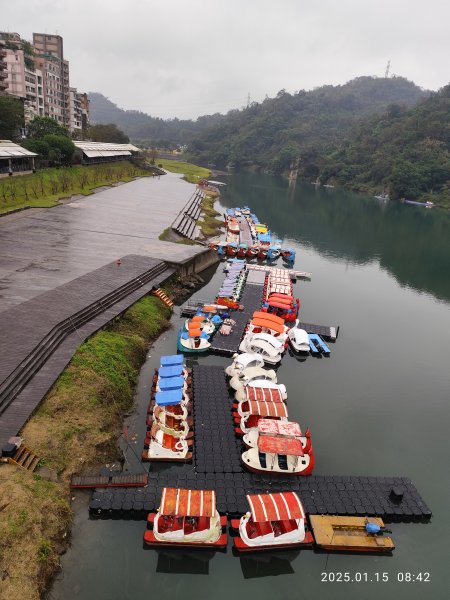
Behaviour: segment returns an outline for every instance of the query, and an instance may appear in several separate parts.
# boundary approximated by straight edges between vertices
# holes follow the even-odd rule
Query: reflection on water
[[[261,221],[268,223],[274,232],[284,239],[310,246],[323,255],[343,259],[354,264],[364,264],[374,261],[394,276],[400,284],[430,293],[440,299],[450,300],[450,279],[447,275],[450,271],[450,214],[444,211],[411,206],[393,202],[380,203],[375,199],[360,196],[336,189],[328,189],[302,183],[292,186],[287,180],[267,176],[244,173],[234,175],[226,179],[228,186],[222,191],[221,204],[227,207],[248,204],[256,213]]]
[[[244,579],[271,577],[279,575],[291,575],[296,573],[291,562],[299,555],[300,551],[285,550],[280,552],[262,551],[253,553],[249,552],[244,555],[239,555],[241,568]]]
[[[190,552],[182,548],[174,549],[159,549],[154,549],[158,556],[156,568],[156,572],[161,573],[183,574],[204,575],[209,575],[209,562],[214,556],[216,551],[201,549],[199,553],[198,549],[194,549]],[[145,550],[149,548],[144,546]]]

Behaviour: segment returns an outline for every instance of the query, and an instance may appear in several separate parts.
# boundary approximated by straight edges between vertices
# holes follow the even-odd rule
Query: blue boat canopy
[[[273,240],[272,239],[270,234],[258,234],[258,240],[261,242],[265,242],[269,243]]]
[[[234,248],[237,248],[237,243],[233,242],[232,242],[227,245]]]
[[[176,390],[156,392],[155,397],[156,405],[160,406],[177,405],[181,403],[183,395],[181,388]]]
[[[182,365],[184,362],[184,357],[183,355],[179,355],[175,354],[177,355],[164,355],[160,357],[160,363],[161,367],[176,365]]]
[[[177,390],[181,390],[185,382],[184,377],[170,377],[172,378],[161,379],[158,383],[161,391]]]
[[[182,363],[178,365],[173,365],[166,367],[160,367],[158,373],[159,377],[162,378],[167,379],[165,378],[179,377],[182,375],[183,367]]]

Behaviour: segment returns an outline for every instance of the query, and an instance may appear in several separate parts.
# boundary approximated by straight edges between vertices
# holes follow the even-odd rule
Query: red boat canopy
[[[258,423],[258,430],[260,435],[270,435],[274,436],[278,435],[288,437],[301,437],[302,433],[299,424],[295,422],[283,421],[268,419],[261,419]]]
[[[253,522],[284,521],[295,519],[305,519],[305,514],[304,509],[300,500],[296,493],[292,492],[284,492],[280,493],[253,495],[247,495],[247,499],[249,503]]]
[[[293,296],[288,294],[283,294],[276,292],[272,292],[270,295],[271,298],[275,298],[286,299],[290,301],[293,301]]]
[[[212,517],[216,515],[216,500],[215,491],[209,490],[196,490],[173,488],[163,488],[160,511],[160,515],[173,516]]]
[[[288,417],[287,408],[283,402],[279,403],[263,401],[248,401],[249,413],[252,415],[256,415],[274,417]]]
[[[284,333],[284,326],[267,319],[255,318],[251,322],[252,325],[256,327],[264,327],[272,330],[279,334]],[[263,314],[267,314],[269,313],[265,313]]]
[[[261,319],[273,321],[275,323],[282,325],[286,322],[282,318],[272,314],[265,312],[259,311],[255,311],[253,314],[253,319]]]
[[[283,401],[282,393],[277,389],[268,388],[252,386],[246,386],[245,390],[246,398],[251,401],[266,401],[278,403],[284,402]]]
[[[300,439],[278,436],[263,435],[258,437],[258,448],[261,452],[281,455],[298,456],[303,456],[304,454]]]
[[[269,299],[268,298],[269,303],[272,301],[277,302],[282,304],[291,305],[293,304],[293,300],[291,296],[287,296],[279,294],[270,294]]]

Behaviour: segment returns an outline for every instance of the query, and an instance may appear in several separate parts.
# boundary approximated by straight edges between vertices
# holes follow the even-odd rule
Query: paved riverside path
[[[195,191],[195,186],[181,179],[179,175],[169,173],[163,176],[141,178],[50,209],[25,211],[0,218],[0,312],[63,284],[128,254],[137,254],[176,262],[185,260],[204,249],[198,247],[159,241],[158,237],[172,222]]]

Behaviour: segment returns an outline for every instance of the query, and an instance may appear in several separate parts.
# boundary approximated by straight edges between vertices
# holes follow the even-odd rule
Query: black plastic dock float
[[[217,507],[219,512],[235,516],[244,514],[248,509],[246,494],[286,491],[297,491],[308,514],[321,514],[355,516],[378,516],[387,522],[398,521],[427,521],[433,515],[409,478],[401,477],[336,476],[313,475],[304,477],[298,476],[259,474],[249,473],[243,469],[240,458],[243,450],[242,439],[235,436],[231,411],[233,398],[229,392],[223,366],[194,366],[192,373],[193,382],[195,439],[193,465],[175,465],[161,471],[150,471],[147,488],[132,488],[96,489],[89,507],[91,516],[101,518],[124,518],[145,519],[148,512],[156,510],[160,504],[162,488],[166,486],[195,489],[214,489],[217,494]]]
[[[319,325],[299,322],[298,327],[304,330],[308,333],[315,334],[319,335],[326,340],[334,342],[337,338],[339,333],[339,327]]]
[[[244,308],[242,311],[234,311],[229,315],[236,323],[230,334],[226,336],[216,332],[212,340],[210,350],[212,352],[231,355],[238,351],[239,346],[242,339],[245,328],[254,311],[259,309],[261,305],[263,288],[261,285],[257,285],[246,283],[240,302]]]

